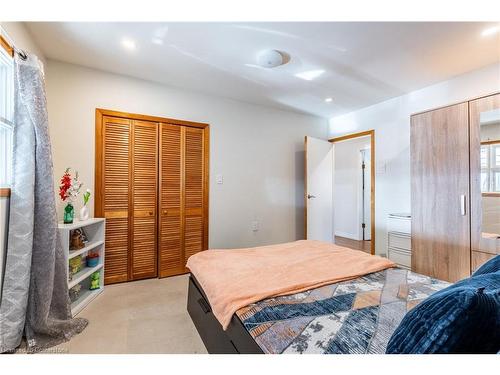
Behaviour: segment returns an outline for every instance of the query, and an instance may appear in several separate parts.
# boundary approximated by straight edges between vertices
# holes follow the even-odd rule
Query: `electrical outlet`
[[[252,226],[251,224],[252,230],[253,231],[255,232],[259,230],[259,225],[258,221],[252,221]]]

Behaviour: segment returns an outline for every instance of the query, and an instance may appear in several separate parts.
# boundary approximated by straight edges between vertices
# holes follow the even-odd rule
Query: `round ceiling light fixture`
[[[286,64],[289,60],[289,56],[285,53],[274,49],[265,50],[258,53],[257,58],[257,64],[264,68],[273,68],[282,65]]]

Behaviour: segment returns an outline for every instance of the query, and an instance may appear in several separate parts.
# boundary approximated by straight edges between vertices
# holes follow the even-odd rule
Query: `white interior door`
[[[306,149],[306,185],[305,189],[306,211],[306,238],[312,240],[319,240],[329,242],[333,242],[333,167],[333,144],[327,141],[314,138],[307,136],[305,141]]]

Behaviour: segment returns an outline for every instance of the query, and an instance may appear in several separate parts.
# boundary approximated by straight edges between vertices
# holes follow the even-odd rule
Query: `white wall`
[[[95,107],[144,114],[210,123],[210,248],[240,247],[283,242],[303,238],[303,179],[304,163],[303,146],[305,134],[326,139],[328,121],[323,119],[180,90],[149,82],[49,60],[46,69],[46,73],[49,119],[53,151],[56,182],[67,166],[79,170],[81,180],[93,190],[94,178]],[[252,232],[250,223],[258,219],[260,228],[258,232]],[[225,184],[217,185],[215,179],[216,174],[223,174]],[[61,203],[58,212],[62,213]]]
[[[17,48],[36,54],[45,66],[46,64],[46,60],[43,54],[34,41],[31,35],[28,30],[23,23],[19,22],[0,22],[0,27],[5,31],[6,35],[3,36],[10,41],[8,42],[14,43]]]
[[[411,207],[410,184],[410,157],[409,152],[410,138],[409,134],[410,116],[413,113],[469,99],[478,96],[495,92],[500,90],[500,64],[495,64],[422,89],[330,120],[329,137],[370,129],[375,129],[375,139],[376,177],[375,181],[376,203],[376,253],[386,253],[387,245],[386,219],[388,214],[392,212],[410,212]]]
[[[360,150],[365,149],[370,147],[370,137],[362,137],[340,142],[334,144],[334,189],[333,193],[334,209],[334,223],[335,235],[358,240],[362,239],[360,224],[360,217],[361,203],[360,199],[361,173],[361,159]]]

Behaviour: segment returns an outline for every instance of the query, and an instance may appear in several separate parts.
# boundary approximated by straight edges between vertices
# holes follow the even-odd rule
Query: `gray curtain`
[[[11,196],[7,256],[2,298],[0,308],[0,352],[10,351],[19,346],[24,332],[29,353],[53,346],[68,340],[74,335],[82,331],[88,323],[85,319],[77,318],[72,320],[67,285],[67,267],[57,228],[57,222],[51,149],[49,134],[44,79],[39,60],[33,55],[29,55],[24,60],[15,53],[15,110],[13,152],[13,180]]]

